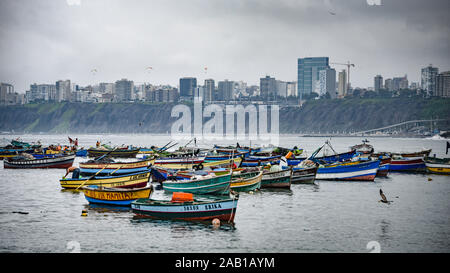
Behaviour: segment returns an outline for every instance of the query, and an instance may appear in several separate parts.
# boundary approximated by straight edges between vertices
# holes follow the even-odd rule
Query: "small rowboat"
[[[449,175],[450,173],[450,158],[440,158],[426,157],[425,160],[426,167],[428,172],[430,173],[439,174],[444,174]]]
[[[113,163],[89,161],[84,163],[80,163],[80,173],[83,175],[91,175],[96,174],[100,176],[105,175],[119,175],[128,174],[145,171],[147,170],[149,165],[155,161],[152,159],[150,160],[143,160],[135,162],[111,162]]]
[[[231,174],[231,170],[228,174],[217,176],[214,174],[210,174],[203,176],[194,176],[189,179],[181,180],[167,180],[162,182],[162,186],[165,191],[170,192],[181,192],[199,194],[227,194],[230,192]]]
[[[313,166],[311,167],[294,167],[293,169],[292,180],[292,184],[314,184],[315,181],[318,168],[317,166]]]
[[[377,172],[380,164],[380,160],[371,160],[369,161],[360,161],[341,163],[330,164],[324,165],[320,165],[317,171],[316,180],[337,180],[360,181],[374,181]]]
[[[81,188],[83,191],[86,199],[89,203],[110,205],[117,206],[130,206],[132,202],[138,199],[145,198],[149,198],[153,190],[153,185],[141,188],[124,189],[118,188],[113,188],[101,187],[94,185],[90,186],[86,186]]]
[[[134,148],[130,149],[126,148],[120,149],[105,149],[89,148],[87,152],[89,157],[98,157],[102,156],[107,155],[110,157],[125,158],[135,158],[137,154],[138,154],[140,149],[138,148]]]
[[[390,171],[397,172],[425,172],[426,170],[426,166],[423,157],[404,157],[396,155],[393,155],[390,166]]]
[[[191,169],[195,166],[200,166],[204,161],[204,157],[175,157],[173,158],[169,157],[167,158],[159,158],[155,160],[154,165],[166,168],[173,169]]]
[[[267,171],[263,172],[263,174],[261,182],[261,188],[285,188],[290,189],[291,185],[292,176],[293,170],[291,169],[286,169],[288,170],[271,171]]]
[[[4,168],[21,169],[43,169],[50,168],[65,169],[71,167],[73,163],[75,158],[74,154],[71,155],[44,157],[32,159],[23,158],[17,159],[13,158],[9,158],[4,161]]]
[[[391,155],[398,155],[405,158],[408,157],[428,157],[432,150],[433,149],[427,149],[429,150],[424,150],[419,152],[407,153],[394,153]]]
[[[127,188],[138,188],[146,186],[150,178],[150,170],[143,172],[118,176],[94,177],[72,178],[64,178],[60,180],[61,186],[66,189],[76,189],[82,186],[98,185],[104,187]]]
[[[139,199],[131,203],[132,211],[139,217],[144,217],[156,219],[177,220],[200,221],[205,221],[214,219],[218,219],[226,223],[233,223],[237,207],[238,197],[234,196],[231,198],[210,198],[203,200],[194,200],[192,194],[178,193],[173,193],[172,200],[163,200]],[[181,194],[181,198],[178,196]]]
[[[254,172],[244,173],[237,175],[233,174],[233,178],[231,184],[231,190],[238,192],[248,192],[256,190],[261,188],[261,183],[263,175],[263,171],[257,171],[259,172]]]
[[[244,159],[241,164],[242,167],[253,167],[266,165],[270,164],[275,165],[275,164],[279,164],[280,162],[281,155],[277,155],[275,156],[249,156]]]

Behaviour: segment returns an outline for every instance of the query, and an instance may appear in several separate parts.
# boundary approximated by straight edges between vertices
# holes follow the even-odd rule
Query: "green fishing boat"
[[[170,192],[181,192],[197,194],[230,194],[231,172],[230,170],[226,175],[220,175],[210,174],[202,176],[198,175],[193,176],[189,179],[181,180],[167,180],[162,182],[162,186],[165,191]]]
[[[233,174],[231,185],[231,189],[234,191],[239,192],[248,192],[256,190],[261,188],[261,183],[263,175],[263,171],[259,171],[255,172],[247,172],[239,174]]]

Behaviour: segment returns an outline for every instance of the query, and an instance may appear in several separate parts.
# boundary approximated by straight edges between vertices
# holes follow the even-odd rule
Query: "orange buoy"
[[[221,226],[219,225],[221,224],[219,219],[217,218],[216,218],[212,220],[212,223],[213,227],[217,228],[217,227]]]

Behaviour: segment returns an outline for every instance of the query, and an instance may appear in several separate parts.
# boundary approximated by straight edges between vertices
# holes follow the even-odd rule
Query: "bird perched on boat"
[[[388,201],[382,190],[380,188],[380,195],[382,199],[383,200],[379,200],[384,203],[388,203],[388,204],[392,202],[393,201]]]

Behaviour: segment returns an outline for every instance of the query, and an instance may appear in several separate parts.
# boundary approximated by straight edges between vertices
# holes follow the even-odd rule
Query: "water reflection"
[[[391,222],[388,220],[383,219],[380,223],[380,233],[378,236],[378,237],[380,241],[387,240],[391,239],[390,233],[391,229]]]
[[[134,215],[130,221],[134,224],[147,224],[153,227],[157,227],[158,229],[165,228],[170,229],[170,231],[176,234],[183,234],[190,231],[195,230],[217,230],[232,231],[236,230],[234,223],[230,223],[222,222],[219,228],[214,228],[211,221],[193,221],[181,220],[155,219]]]

